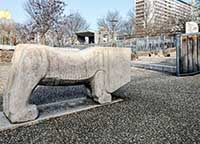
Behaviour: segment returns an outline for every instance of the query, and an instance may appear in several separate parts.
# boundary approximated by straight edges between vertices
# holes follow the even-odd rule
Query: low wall
[[[4,50],[0,49],[0,63],[10,63],[14,52],[14,50]]]
[[[162,50],[155,52],[157,51],[140,51],[132,53],[131,58],[131,60],[136,60],[141,57],[151,57],[155,56],[164,57],[169,57],[173,56],[174,53],[176,53],[176,48],[167,48],[169,49]]]
[[[14,46],[0,45],[0,63],[10,63],[14,52],[15,48]]]

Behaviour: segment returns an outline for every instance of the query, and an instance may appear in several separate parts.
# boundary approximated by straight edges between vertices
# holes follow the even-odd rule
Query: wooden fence
[[[176,39],[177,55],[177,74],[178,76],[185,75],[191,75],[195,74],[200,73],[200,33],[195,33],[191,34],[187,34],[177,35]]]

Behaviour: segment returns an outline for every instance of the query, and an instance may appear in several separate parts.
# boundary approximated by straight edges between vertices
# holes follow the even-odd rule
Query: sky
[[[90,25],[90,29],[95,30],[97,27],[97,20],[102,17],[104,17],[109,10],[116,10],[120,11],[121,16],[124,17],[127,15],[128,11],[134,8],[134,0],[64,0],[67,4],[65,12],[66,16],[67,15],[71,12],[80,12],[81,14],[87,21]],[[13,20],[16,22],[21,23],[27,23],[30,18],[26,13],[24,10],[24,2],[27,0],[0,0],[0,10],[7,10],[11,11]],[[192,1],[190,0],[184,0],[187,1]]]
[[[95,30],[97,27],[97,19],[98,19],[105,16],[108,10],[116,10],[120,11],[121,16],[125,17],[127,14],[129,10],[134,8],[134,0],[64,0],[67,4],[65,12],[66,16],[67,15],[71,12],[80,12],[81,14],[87,21],[90,25],[90,29]],[[26,13],[24,10],[24,2],[27,0],[0,0],[0,10],[8,10],[12,13],[12,17],[15,22],[24,23],[26,23],[30,18]]]

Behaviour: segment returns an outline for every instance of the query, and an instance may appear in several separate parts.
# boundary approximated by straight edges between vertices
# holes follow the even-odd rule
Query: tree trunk
[[[45,34],[43,33],[41,34],[40,35],[40,40],[39,40],[41,45],[45,45]]]

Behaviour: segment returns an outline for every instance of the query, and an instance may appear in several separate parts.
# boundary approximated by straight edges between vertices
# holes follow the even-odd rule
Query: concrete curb
[[[133,67],[146,69],[158,71],[168,73],[176,74],[176,66],[171,66],[156,64],[143,64],[135,63],[131,62],[131,66]]]
[[[46,120],[50,120],[51,119],[60,117],[71,114],[76,113],[83,111],[85,111],[96,108],[106,106],[104,105],[109,105],[121,102],[124,100],[119,98],[117,99],[115,99],[110,103],[102,105],[96,103],[90,99],[86,98],[77,98],[75,99],[58,102],[47,104],[42,105],[38,105],[38,109],[43,111],[49,109],[47,108],[51,107],[50,111],[42,112],[40,112],[40,116],[36,120],[18,124],[11,124],[10,122],[5,116],[1,110],[0,113],[0,132],[3,131],[8,130],[12,130],[17,128],[22,127],[28,126],[40,123]]]
[[[15,50],[15,46],[4,45],[0,45],[0,50],[10,51],[14,51]]]

